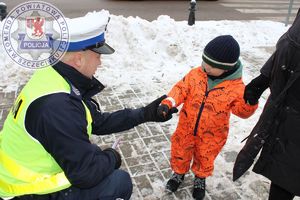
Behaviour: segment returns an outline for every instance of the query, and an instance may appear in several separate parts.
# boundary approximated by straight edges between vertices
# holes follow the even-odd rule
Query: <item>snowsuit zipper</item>
[[[206,99],[207,99],[208,95],[211,91],[219,89],[223,89],[225,87],[216,88],[210,89],[212,90],[207,91],[207,86],[206,89],[205,94],[200,107],[196,122],[194,130],[194,136],[196,136],[198,127],[199,126],[199,122],[201,117],[201,115],[203,111]]]

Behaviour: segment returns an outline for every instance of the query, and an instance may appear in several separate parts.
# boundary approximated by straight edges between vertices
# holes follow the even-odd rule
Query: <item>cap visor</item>
[[[111,54],[115,52],[115,50],[107,44],[105,42],[101,47],[89,49],[97,53],[102,54]]]

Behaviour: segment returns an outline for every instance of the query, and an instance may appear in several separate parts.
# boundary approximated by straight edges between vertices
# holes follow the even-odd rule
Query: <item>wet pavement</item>
[[[187,174],[183,184],[178,191],[173,194],[166,192],[164,188],[166,182],[172,173],[169,162],[170,152],[170,138],[172,133],[176,127],[176,118],[164,123],[146,123],[138,126],[130,130],[117,134],[105,136],[94,136],[91,138],[92,142],[97,144],[102,148],[111,146],[117,138],[122,139],[118,149],[121,153],[123,162],[121,168],[129,172],[133,180],[134,188],[131,200],[155,200],[162,199],[166,200],[185,199],[192,199],[193,173]],[[223,166],[228,165],[232,166],[237,153],[236,151],[223,151],[217,159],[214,174],[212,177],[207,178],[207,191],[206,200],[216,200],[220,199],[225,200],[252,199],[267,199],[268,186],[268,182],[260,179],[254,180],[247,187],[243,186],[243,182],[238,181],[234,183],[231,180],[231,171],[223,170]],[[126,107],[135,108],[145,105],[149,102],[149,94],[145,93],[138,85],[128,85],[126,90],[121,91],[117,91],[113,88],[107,88],[95,98],[101,106],[102,111],[108,112],[118,110]],[[4,92],[0,89],[0,130],[2,128],[5,118],[18,92],[19,91],[9,92]]]

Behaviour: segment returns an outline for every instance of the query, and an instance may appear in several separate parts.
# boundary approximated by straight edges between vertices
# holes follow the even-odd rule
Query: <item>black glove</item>
[[[161,118],[166,119],[164,120],[168,120],[172,118],[172,114],[175,113],[179,112],[177,111],[179,110],[175,107],[171,107],[173,108],[169,109],[168,105],[162,104],[160,105],[159,106],[157,110],[157,115]]]
[[[122,161],[121,162],[121,157],[119,153],[119,152],[112,148],[106,148],[108,149],[104,149],[103,151],[108,153],[111,152],[112,152],[116,160],[115,167],[115,169],[119,169],[121,165]]]
[[[168,105],[162,104],[160,104],[157,110],[157,115],[158,113],[159,117],[164,118],[166,118],[168,113],[169,113],[169,109],[170,110]]]
[[[178,109],[174,107],[170,109],[168,107],[169,111],[168,111],[165,116],[161,115],[158,113],[158,109],[160,105],[161,101],[167,97],[168,96],[164,95],[159,98],[155,100],[151,103],[143,108],[144,110],[144,117],[145,121],[146,121],[165,122],[172,118],[172,114],[178,112]]]
[[[251,105],[253,105],[257,104],[260,97],[265,90],[266,89],[269,87],[269,78],[261,74],[250,82],[245,88],[244,94],[244,98],[245,102]]]

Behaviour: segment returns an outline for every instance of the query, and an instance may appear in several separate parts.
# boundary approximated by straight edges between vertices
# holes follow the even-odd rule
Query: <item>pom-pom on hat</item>
[[[74,18],[66,20],[69,32],[69,44],[67,50],[69,52],[79,51],[88,49],[100,54],[112,54],[115,50],[106,43],[105,42],[105,33],[107,25],[109,21],[109,12],[105,10],[101,10],[100,12],[93,12],[87,13],[87,15],[83,17]],[[54,40],[54,44],[60,41]]]
[[[217,37],[212,40],[205,46],[204,51],[202,57],[203,61],[213,67],[221,69],[228,70],[234,69],[238,61],[240,54],[240,48],[238,42],[230,35],[223,35]]]

